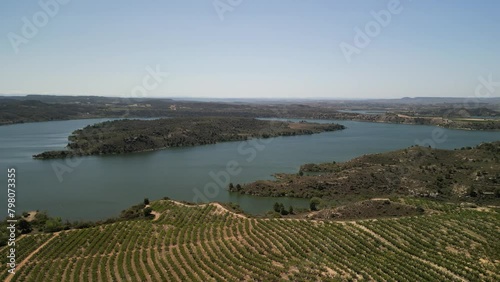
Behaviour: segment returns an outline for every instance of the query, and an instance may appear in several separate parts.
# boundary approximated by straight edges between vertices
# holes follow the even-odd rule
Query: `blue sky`
[[[9,94],[39,93],[44,94],[130,96],[148,74],[147,68],[158,68],[170,75],[149,89],[144,95],[153,97],[333,98],[391,98],[425,96],[473,96],[479,77],[492,74],[494,81],[500,81],[500,1],[420,1],[400,0],[400,13],[390,13],[391,18],[370,41],[347,61],[339,45],[343,42],[355,47],[356,27],[364,32],[367,24],[375,20],[371,12],[388,11],[389,0],[354,1],[248,0],[208,0],[135,1],[119,0],[66,0],[67,4],[59,4],[54,16],[48,15],[46,25],[36,26],[34,15],[42,25],[44,10],[40,3],[59,3],[54,0],[28,1],[5,0],[0,2],[0,93]],[[30,39],[23,35],[23,16],[38,29]],[[220,7],[231,7],[220,18],[213,3]]]

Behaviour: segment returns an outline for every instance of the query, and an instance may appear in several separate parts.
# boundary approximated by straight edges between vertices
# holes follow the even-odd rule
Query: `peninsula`
[[[484,143],[474,147],[465,147],[454,150],[446,150],[417,146],[395,151],[362,156],[346,162],[340,163],[333,162],[318,164],[303,164],[297,174],[276,174],[276,180],[261,180],[229,187],[230,191],[257,196],[289,197],[308,198],[316,197],[333,201],[339,204],[368,199],[375,197],[400,197],[407,196],[432,198],[440,200],[458,202],[466,200],[482,204],[500,204],[500,142]]]

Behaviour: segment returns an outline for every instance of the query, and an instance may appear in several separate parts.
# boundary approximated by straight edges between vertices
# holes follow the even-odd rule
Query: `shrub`
[[[146,207],[148,208],[144,208],[143,213],[144,217],[148,217],[152,216],[151,212],[153,211],[151,207]]]
[[[310,201],[310,210],[313,211],[317,211],[319,208],[320,202],[321,204],[321,199],[317,197],[313,197]]]

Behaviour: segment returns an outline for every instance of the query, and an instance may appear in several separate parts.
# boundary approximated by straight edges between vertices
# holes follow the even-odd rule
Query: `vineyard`
[[[79,230],[62,231],[54,234],[24,235],[17,242],[19,266],[15,275],[6,274],[6,257],[2,256],[3,269],[1,279],[8,281],[277,281],[282,280],[305,281],[335,281],[358,280],[395,281],[500,281],[500,214],[492,211],[452,208],[450,213],[444,209],[428,215],[388,219],[336,222],[292,219],[263,219],[249,218],[229,212],[218,204],[190,206],[171,201],[162,200],[150,203],[156,215],[153,221],[139,220],[125,221]]]

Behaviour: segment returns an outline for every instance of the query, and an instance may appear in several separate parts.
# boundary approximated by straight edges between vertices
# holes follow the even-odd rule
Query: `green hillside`
[[[487,209],[474,210],[457,207],[450,210],[438,204],[426,205],[420,202],[430,212],[425,215],[392,219],[349,221],[324,221],[285,219],[255,219],[232,213],[218,204],[191,206],[171,201],[162,200],[151,203],[156,219],[122,221],[79,230],[70,230],[52,234],[24,235],[18,242],[18,247],[21,251],[17,273],[8,277],[7,281],[260,281],[292,280],[297,281],[346,281],[350,280],[403,281],[500,281],[500,242],[498,238],[500,213]],[[2,280],[8,276],[7,271],[2,271]],[[2,257],[4,268],[6,258]]]

